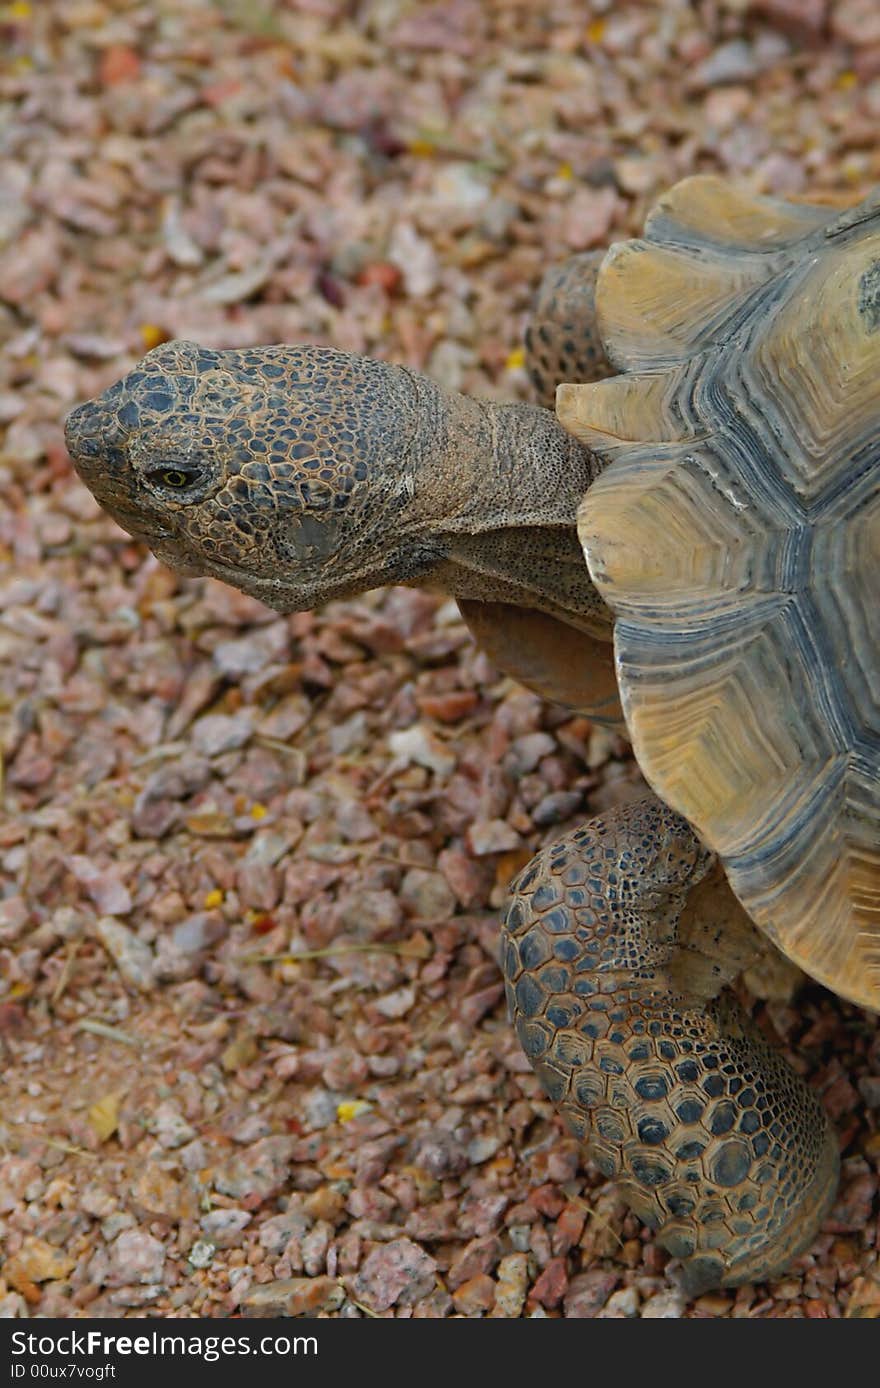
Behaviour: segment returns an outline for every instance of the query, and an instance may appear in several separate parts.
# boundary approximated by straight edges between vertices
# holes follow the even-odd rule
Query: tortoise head
[[[213,352],[186,341],[172,341],[155,349],[101,396],[71,411],[65,423],[66,443],[79,476],[109,515],[177,572],[215,576],[283,611],[306,609],[334,597],[417,576],[434,562],[430,544],[415,533],[406,540],[405,514],[414,494],[425,383],[395,366],[320,347],[286,346]]]

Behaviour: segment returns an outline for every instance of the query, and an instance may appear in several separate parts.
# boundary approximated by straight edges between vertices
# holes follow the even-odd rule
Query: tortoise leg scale
[[[838,1168],[837,1142],[827,1117],[808,1086],[770,1047],[726,987],[756,955],[756,934],[711,855],[683,819],[652,797],[594,819],[540,852],[515,880],[504,928],[503,957],[509,1004],[519,1037],[545,1091],[605,1175],[616,1180],[631,1209],[656,1232],[659,1242],[682,1262],[684,1286],[691,1293],[769,1278],[811,1243],[836,1191]]]
[[[557,383],[595,381],[614,373],[607,359],[599,332],[595,306],[596,281],[605,250],[580,253],[550,267],[545,274],[538,289],[525,335],[526,366],[539,403],[553,411]]]

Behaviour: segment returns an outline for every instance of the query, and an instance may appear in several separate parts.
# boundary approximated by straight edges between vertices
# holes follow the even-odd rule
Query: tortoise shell
[[[848,211],[785,203],[738,192],[715,178],[700,176],[678,185],[652,211],[643,238],[612,247],[600,271],[596,309],[608,357],[625,374],[599,383],[560,387],[556,406],[562,423],[610,464],[582,502],[578,529],[593,581],[615,614],[615,656],[624,712],[640,767],[659,796],[688,819],[720,856],[734,890],[753,918],[789,957],[826,986],[865,1007],[880,1007],[880,192]]]

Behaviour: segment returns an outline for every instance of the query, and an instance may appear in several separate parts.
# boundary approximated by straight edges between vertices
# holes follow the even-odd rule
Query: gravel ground
[[[840,1198],[815,1245],[780,1282],[685,1300],[665,1256],[562,1129],[522,1058],[504,1014],[495,950],[506,881],[539,845],[585,815],[638,793],[641,781],[624,743],[503,679],[471,644],[451,602],[401,588],[284,619],[216,583],[175,578],[101,515],[72,474],[60,432],[64,412],[120,375],[151,345],[181,335],[218,347],[305,339],[388,357],[484,397],[528,395],[520,343],[530,294],[549,261],[637,230],[651,200],[679,176],[701,169],[741,176],[759,190],[847,203],[880,179],[880,13],[874,0],[655,0],[639,4],[375,0],[14,0],[0,5],[0,693],[6,785],[0,832],[0,1228],[2,1316],[315,1316],[831,1317],[879,1315],[880,1042],[871,1017],[782,972],[754,1012],[821,1094],[839,1128],[844,1160]]]

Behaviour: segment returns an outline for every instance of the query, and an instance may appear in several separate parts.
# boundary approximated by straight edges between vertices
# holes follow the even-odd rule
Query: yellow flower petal
[[[366,1101],[360,1100],[346,1100],[340,1102],[337,1107],[337,1117],[340,1122],[345,1123],[350,1121],[371,1109],[371,1104]]]
[[[163,328],[155,324],[148,323],[140,324],[140,334],[146,350],[151,350],[167,340],[167,334]]]
[[[101,1142],[105,1141],[117,1130],[118,1124],[120,1102],[126,1091],[120,1090],[108,1093],[89,1108],[88,1113],[88,1121]]]

